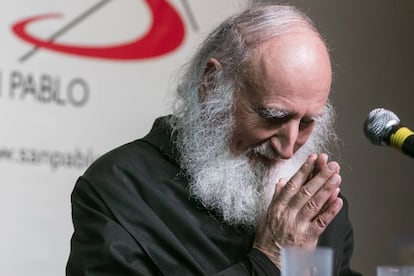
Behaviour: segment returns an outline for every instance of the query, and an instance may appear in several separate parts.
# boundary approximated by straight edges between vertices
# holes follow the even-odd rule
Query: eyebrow
[[[288,115],[289,117],[290,112],[280,109],[276,107],[259,107],[255,109],[257,110],[255,111],[259,114],[258,115],[266,119],[275,118],[275,119],[279,119],[286,118]]]
[[[257,107],[256,110],[257,114],[263,118],[268,119],[284,119],[288,117],[293,117],[294,113],[275,107]],[[307,118],[311,120],[316,121],[320,120],[323,117],[324,113],[323,111],[321,114],[317,114],[313,116],[308,116],[304,117]]]

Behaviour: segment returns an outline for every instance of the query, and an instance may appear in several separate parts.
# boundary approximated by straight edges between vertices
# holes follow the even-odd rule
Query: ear
[[[214,58],[209,58],[206,64],[203,75],[201,83],[199,90],[199,97],[200,101],[204,101],[208,94],[211,90],[212,89],[212,85],[214,85],[213,80],[214,82],[213,77],[214,73],[222,68],[222,67],[218,60]]]

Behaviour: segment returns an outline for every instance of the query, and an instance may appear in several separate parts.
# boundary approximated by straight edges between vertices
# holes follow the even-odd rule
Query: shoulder
[[[128,198],[135,202],[141,198],[146,200],[156,194],[175,193],[183,193],[185,188],[185,179],[178,177],[180,174],[180,170],[177,151],[174,150],[173,138],[171,134],[171,128],[167,122],[169,117],[163,117],[156,120],[150,132],[143,138],[131,142],[114,149],[98,158],[86,171],[79,179],[76,184],[72,195],[75,197],[80,194],[94,195],[101,200],[106,201],[119,200],[119,198]]]
[[[157,157],[162,158],[160,152],[149,144],[145,142],[141,139],[138,139],[114,149],[106,153],[101,156],[91,164],[84,174],[84,177],[91,178],[103,176],[107,177],[116,172],[117,171],[121,171],[136,170],[143,166],[150,159],[154,159],[157,155]]]
[[[147,166],[149,157],[160,156],[155,149],[140,140],[135,140],[112,150],[104,154],[94,161],[76,183],[72,196],[86,193],[90,195],[94,194],[99,198],[104,199],[107,197],[111,197],[116,193],[133,189],[136,186],[141,185],[137,179],[142,172],[146,172],[145,166]]]
[[[173,149],[174,145],[172,141],[171,130],[166,122],[169,117],[161,117],[156,120],[150,132],[143,138],[130,142],[112,150],[98,158],[86,171],[83,177],[88,178],[100,179],[101,180],[115,177],[121,177],[127,175],[142,175],[153,174],[158,171],[163,170],[167,168],[175,170],[178,166],[176,153]]]

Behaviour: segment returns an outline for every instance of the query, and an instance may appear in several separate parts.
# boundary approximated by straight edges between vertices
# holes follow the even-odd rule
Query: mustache
[[[257,156],[261,156],[271,160],[277,160],[279,159],[276,152],[273,149],[270,144],[270,141],[267,141],[255,146],[248,150],[250,154],[253,154]]]

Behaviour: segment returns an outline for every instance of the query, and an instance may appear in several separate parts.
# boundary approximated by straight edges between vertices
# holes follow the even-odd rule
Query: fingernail
[[[329,181],[329,183],[334,185],[338,184],[338,183],[340,180],[340,176],[338,174],[334,174],[328,181]]]
[[[331,162],[328,164],[328,169],[331,171],[335,171],[337,169],[337,165],[335,163]]]

